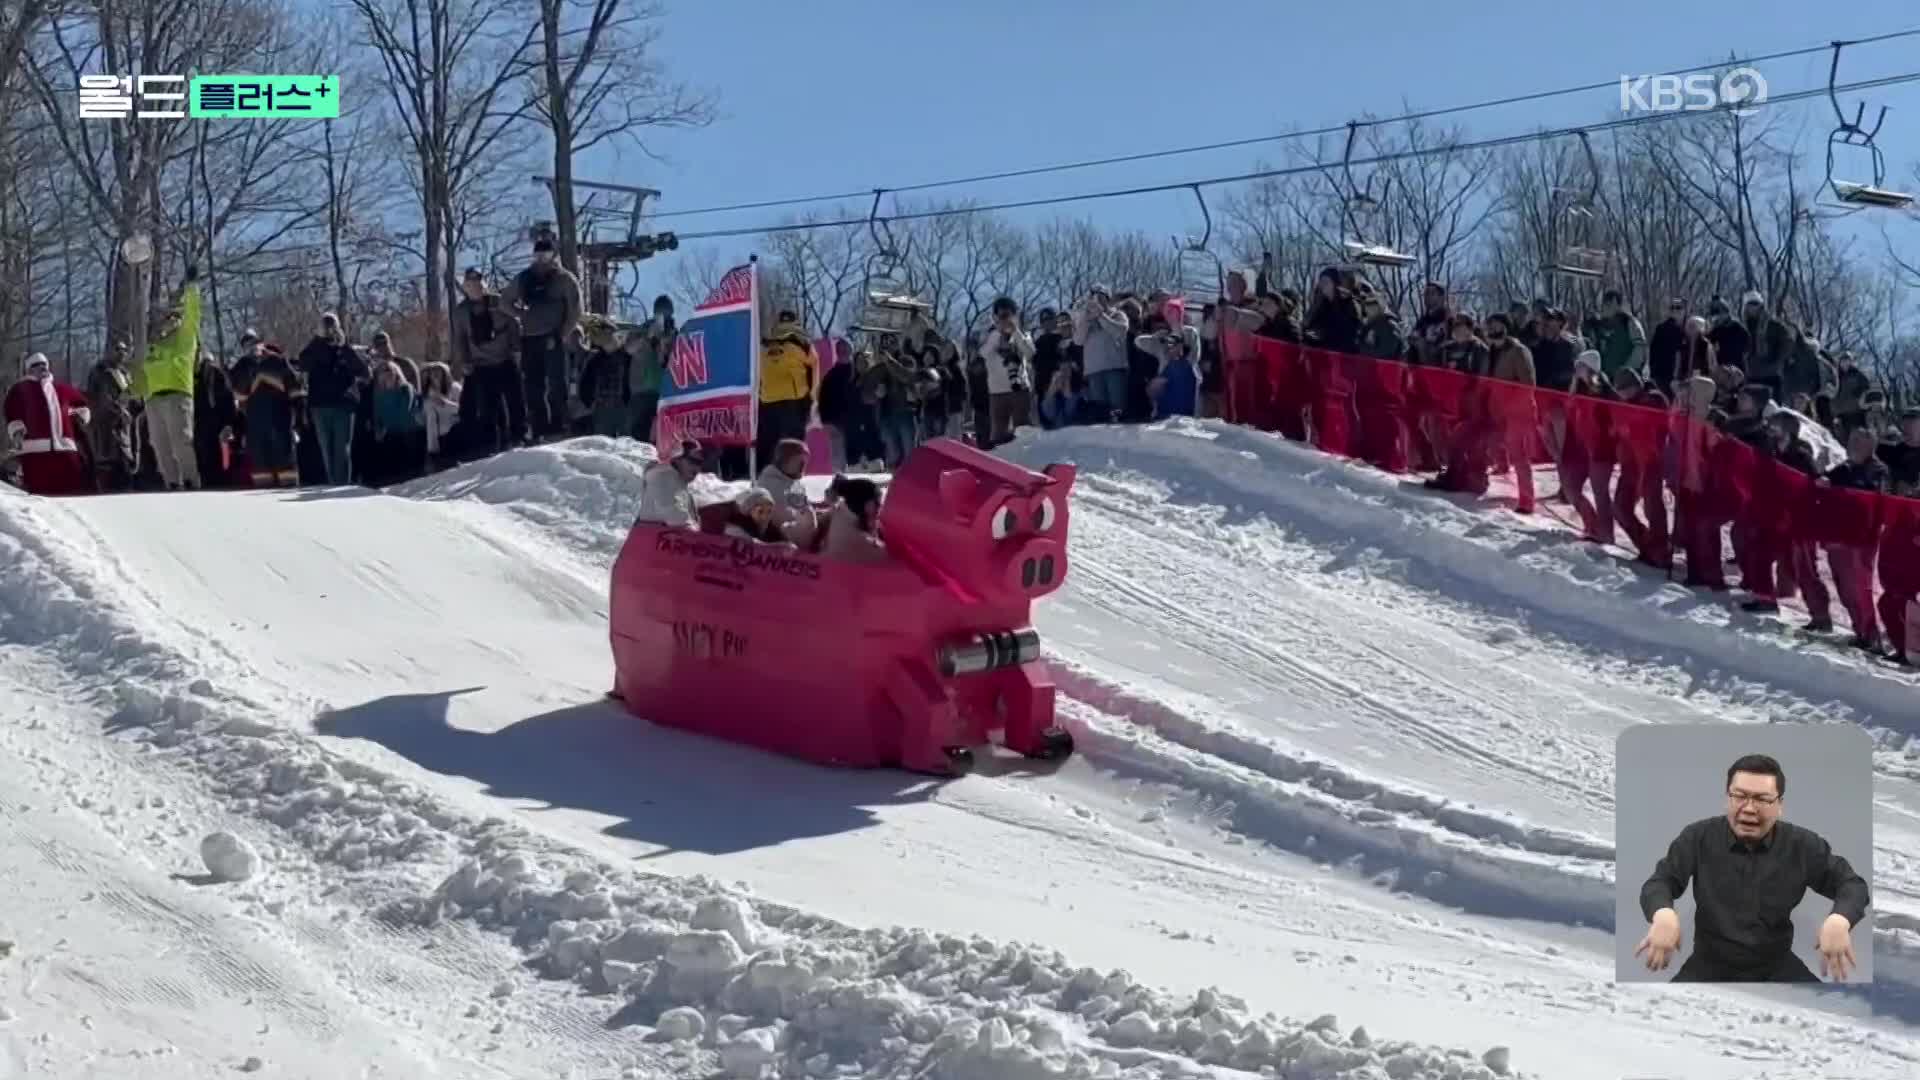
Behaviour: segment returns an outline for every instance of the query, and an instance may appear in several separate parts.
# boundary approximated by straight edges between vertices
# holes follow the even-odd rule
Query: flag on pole
[[[687,438],[718,446],[750,446],[754,443],[760,348],[757,262],[732,268],[679,330],[666,360],[656,430],[656,444],[665,452]]]

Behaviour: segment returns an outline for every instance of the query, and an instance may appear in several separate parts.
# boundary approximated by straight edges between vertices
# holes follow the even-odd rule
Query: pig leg
[[[899,730],[892,732],[877,732],[875,742],[880,746],[897,745],[899,765],[907,770],[938,775],[960,776],[970,771],[974,763],[971,749],[966,745],[954,702],[950,698],[943,683],[931,667],[925,663],[901,661],[892,665],[886,685],[886,696]]]
[[[1031,662],[993,672],[993,682],[1003,709],[1004,745],[1026,757],[1043,760],[1063,759],[1073,751],[1071,735],[1054,723],[1056,690],[1043,665],[1037,662]]]

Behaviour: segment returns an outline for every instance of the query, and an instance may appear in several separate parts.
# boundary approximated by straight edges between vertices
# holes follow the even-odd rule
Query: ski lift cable
[[[1344,123],[1293,132],[1241,138],[1202,144],[1036,166],[887,188],[896,195],[949,187],[962,186],[1122,164],[1337,134],[1348,126]],[[1370,123],[1408,123],[1616,88],[1621,84],[1618,76],[1608,80],[1414,112],[1377,120]],[[653,213],[650,217],[660,219],[848,201],[872,193],[868,190],[825,195],[771,199]],[[1833,47],[1831,43],[1731,60],[1726,60],[1669,70],[1653,77],[1680,76],[1730,65],[1749,66],[1816,54]],[[1920,26],[1837,43],[1847,45],[1871,45],[1920,35]]]
[[[1316,161],[1303,165],[1120,189],[1003,202],[992,204],[899,213],[889,219],[895,222],[923,220],[1062,205],[1202,187],[1227,185],[1315,173],[1329,168],[1335,163]],[[1438,155],[1492,149],[1571,136],[1580,128],[1559,128],[1389,153],[1351,162],[1360,165],[1380,165]],[[1738,108],[1747,110],[1800,101],[1828,93],[1825,87],[1768,96],[1764,102],[1731,102],[1706,110],[1639,113],[1587,126],[1587,131],[1609,131],[1665,122]],[[683,242],[862,226],[866,218],[759,225],[676,234]],[[1835,87],[1847,91],[1883,88],[1920,81],[1920,70]]]

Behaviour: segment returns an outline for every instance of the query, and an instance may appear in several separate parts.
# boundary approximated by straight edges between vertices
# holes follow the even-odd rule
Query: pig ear
[[[938,488],[942,501],[955,518],[964,520],[969,517],[977,501],[978,480],[969,470],[954,469],[941,472],[938,481]]]
[[[1063,493],[1071,488],[1077,476],[1077,467],[1069,463],[1058,463],[1048,465],[1042,470],[1044,474],[1055,482],[1061,489]]]

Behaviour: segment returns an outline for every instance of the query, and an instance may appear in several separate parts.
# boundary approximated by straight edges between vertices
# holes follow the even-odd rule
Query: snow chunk
[[[714,930],[697,930],[676,935],[666,949],[666,962],[675,969],[692,974],[720,974],[736,970],[745,965],[746,955],[731,935]]]
[[[1503,1046],[1495,1046],[1486,1052],[1482,1058],[1483,1063],[1497,1075],[1502,1076],[1508,1075],[1510,1069],[1511,1053],[1510,1048]]]
[[[231,883],[249,881],[258,873],[261,863],[260,855],[246,840],[230,832],[220,831],[206,836],[201,843],[200,854],[209,873],[218,881]]]
[[[706,1026],[705,1016],[697,1009],[683,1006],[669,1009],[658,1018],[655,1029],[662,1037],[672,1040],[698,1040],[703,1036]]]
[[[760,1027],[743,1031],[721,1047],[720,1054],[722,1065],[730,1075],[748,1080],[759,1077],[774,1061],[778,1037],[777,1031],[771,1027]]]
[[[731,936],[741,949],[749,954],[763,947],[766,929],[748,907],[739,899],[727,896],[711,896],[699,902],[690,921],[691,929],[721,931]]]

